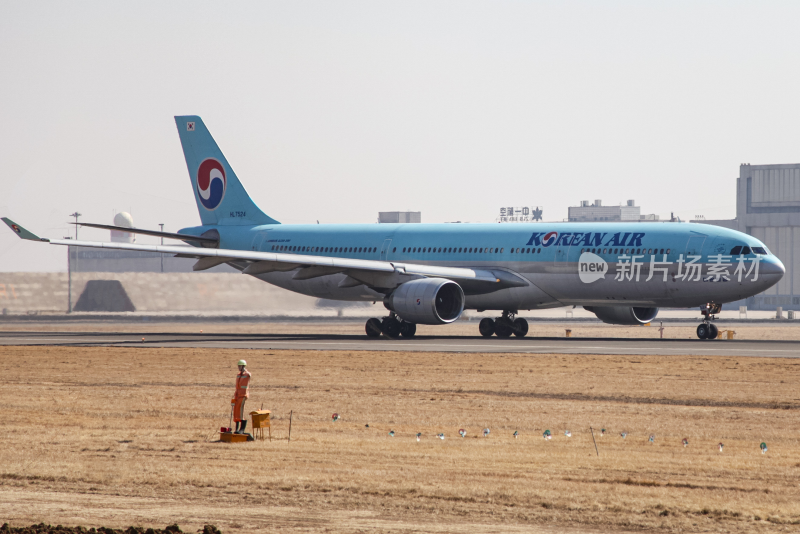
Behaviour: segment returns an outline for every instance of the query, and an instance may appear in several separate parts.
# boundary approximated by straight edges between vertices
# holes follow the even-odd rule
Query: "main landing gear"
[[[482,336],[487,337],[491,337],[494,333],[497,337],[508,338],[513,334],[518,337],[524,337],[528,332],[528,322],[523,318],[515,318],[516,312],[514,311],[504,310],[502,316],[495,319],[487,318],[482,319],[479,324],[479,330]]]
[[[701,314],[703,317],[703,322],[698,326],[696,331],[699,339],[716,339],[719,332],[718,327],[711,322],[716,319],[715,315],[721,313],[721,305],[713,303],[709,303],[701,308]]]
[[[404,321],[397,318],[396,314],[392,312],[389,316],[381,319],[373,318],[369,319],[366,323],[365,328],[367,336],[371,338],[376,338],[383,334],[391,338],[395,338],[399,336],[410,338],[414,336],[416,332],[416,324]]]

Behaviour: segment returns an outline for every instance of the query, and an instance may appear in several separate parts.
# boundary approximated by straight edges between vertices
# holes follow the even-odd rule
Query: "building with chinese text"
[[[528,222],[541,221],[543,212],[540,206],[529,207],[525,206],[521,207],[508,206],[510,207],[500,207],[500,214],[496,221],[501,223],[512,222]]]

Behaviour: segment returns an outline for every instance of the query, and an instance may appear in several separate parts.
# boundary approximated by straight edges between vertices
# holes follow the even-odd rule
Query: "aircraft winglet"
[[[7,225],[21,238],[27,240],[48,242],[49,239],[39,237],[5,217],[0,219]]]

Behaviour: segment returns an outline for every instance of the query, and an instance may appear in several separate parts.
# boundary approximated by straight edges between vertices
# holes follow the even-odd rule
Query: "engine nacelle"
[[[585,309],[593,313],[602,321],[606,323],[618,325],[642,325],[650,322],[655,319],[659,310],[658,308],[633,307],[626,307],[584,306]]]
[[[432,325],[452,323],[458,319],[464,310],[465,300],[463,291],[459,285],[453,281],[439,278],[426,278],[406,282],[397,287],[391,294],[384,298],[384,305],[405,321],[418,324],[428,324]]]

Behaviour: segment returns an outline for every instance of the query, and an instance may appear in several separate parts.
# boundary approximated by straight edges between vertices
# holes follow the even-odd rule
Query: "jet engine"
[[[405,321],[412,323],[436,325],[451,323],[457,320],[464,310],[465,300],[463,291],[459,285],[453,281],[439,278],[424,278],[403,283],[384,299],[384,305]]]
[[[650,322],[655,319],[659,310],[658,308],[633,307],[614,307],[584,306],[585,309],[593,313],[602,321],[606,323],[620,325],[642,325]]]

